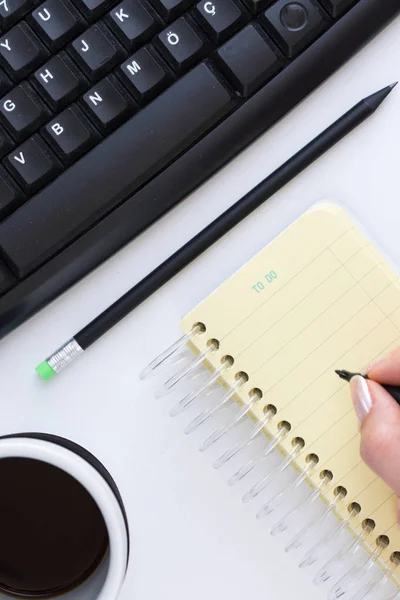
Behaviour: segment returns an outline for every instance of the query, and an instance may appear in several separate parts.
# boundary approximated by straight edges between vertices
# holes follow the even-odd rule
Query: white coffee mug
[[[0,459],[12,457],[30,458],[45,462],[63,470],[76,479],[91,495],[97,504],[102,514],[108,531],[109,543],[109,550],[106,558],[90,578],[74,589],[62,595],[63,600],[116,600],[126,575],[129,555],[129,530],[124,505],[117,487],[109,472],[94,456],[82,447],[67,439],[44,433],[22,433],[0,437]],[[0,591],[0,600],[10,600],[10,596]]]

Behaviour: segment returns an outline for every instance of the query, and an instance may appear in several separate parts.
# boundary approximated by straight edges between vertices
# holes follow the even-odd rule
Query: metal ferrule
[[[72,339],[67,342],[53,353],[47,360],[48,365],[57,373],[58,373],[64,368],[73,360],[84,351],[78,343],[73,337]]]

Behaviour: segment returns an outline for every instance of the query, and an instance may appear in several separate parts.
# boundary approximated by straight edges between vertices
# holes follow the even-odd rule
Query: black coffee
[[[0,460],[0,590],[18,596],[41,598],[52,597],[77,586],[95,571],[107,552],[109,542],[105,522],[97,505],[85,488],[72,477],[60,469],[41,461],[21,458],[6,458]]]

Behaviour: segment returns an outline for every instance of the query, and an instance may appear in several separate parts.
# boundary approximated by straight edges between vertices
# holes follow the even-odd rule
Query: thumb
[[[392,397],[377,383],[373,381],[366,381],[362,376],[354,376],[350,382],[354,407],[361,424],[361,445],[360,450],[362,458],[368,466],[392,488],[400,498],[400,470],[398,466],[400,462],[400,407]],[[400,513],[398,517],[400,522]]]

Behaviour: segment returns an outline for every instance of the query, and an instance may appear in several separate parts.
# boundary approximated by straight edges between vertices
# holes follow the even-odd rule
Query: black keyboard
[[[0,0],[0,337],[12,330],[164,214],[296,105],[400,12],[400,0],[201,0],[53,0]]]

